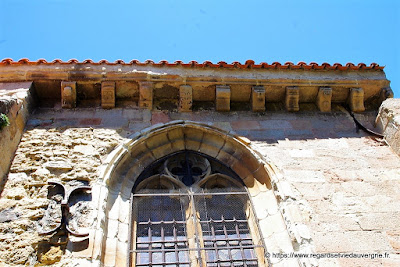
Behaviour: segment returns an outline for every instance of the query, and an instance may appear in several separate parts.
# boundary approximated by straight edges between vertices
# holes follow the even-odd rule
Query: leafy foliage
[[[0,130],[7,126],[9,126],[10,122],[9,123],[9,118],[7,117],[8,116],[2,113],[0,113]]]

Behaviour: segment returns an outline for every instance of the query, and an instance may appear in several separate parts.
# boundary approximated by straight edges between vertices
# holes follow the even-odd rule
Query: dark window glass
[[[259,266],[259,261],[264,249],[259,237],[255,219],[249,221],[249,217],[254,217],[248,194],[240,180],[229,168],[214,160],[192,152],[186,151],[157,162],[144,171],[139,178],[133,194],[132,208],[133,224],[132,230],[133,236],[131,248],[131,262],[136,266]]]

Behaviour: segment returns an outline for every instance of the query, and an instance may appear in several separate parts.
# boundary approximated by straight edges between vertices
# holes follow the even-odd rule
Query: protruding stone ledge
[[[297,68],[287,65],[282,69],[277,65],[273,68],[265,68],[264,64],[257,67],[252,64],[244,66],[236,63],[231,66],[225,64],[217,65],[210,64],[198,65],[164,64],[156,64],[148,62],[144,64],[127,64],[120,62],[113,64],[108,64],[104,61],[96,63],[90,61],[80,62],[75,61],[46,63],[42,61],[31,64],[24,60],[20,62],[7,61],[0,65],[0,81],[33,81],[39,98],[48,107],[60,98],[60,81],[76,82],[77,98],[78,105],[91,106],[99,101],[98,89],[104,81],[114,81],[116,90],[116,101],[122,105],[128,105],[137,104],[143,108],[152,109],[153,103],[153,95],[152,88],[154,88],[154,101],[162,100],[163,95],[158,93],[160,88],[173,88],[178,91],[182,84],[192,87],[192,98],[195,102],[197,109],[199,102],[210,102],[215,100],[215,87],[221,85],[230,86],[230,101],[234,103],[232,109],[240,109],[244,107],[247,109],[248,105],[240,105],[248,101],[254,111],[262,111],[263,107],[262,92],[250,89],[256,85],[265,87],[265,104],[269,110],[269,103],[286,103],[286,87],[298,87],[300,93],[299,102],[301,110],[303,103],[317,103],[318,87],[328,87],[332,89],[332,103],[339,104],[349,104],[349,89],[354,88],[362,88],[364,95],[364,105],[370,109],[377,109],[381,102],[392,95],[389,87],[390,83],[381,68],[374,66],[370,68],[363,66],[347,66],[342,70],[332,68],[326,69],[327,65],[319,69],[315,69],[315,64],[310,65],[311,68],[304,69],[303,64]],[[63,97],[67,98],[66,94],[74,97],[73,91],[65,90]],[[293,107],[293,112],[297,109],[296,105],[288,105]],[[355,109],[362,110],[362,105]],[[228,111],[226,103],[223,108]],[[181,111],[185,111],[189,108],[182,108]],[[141,88],[136,88],[139,83]],[[175,96],[169,99],[175,100]]]

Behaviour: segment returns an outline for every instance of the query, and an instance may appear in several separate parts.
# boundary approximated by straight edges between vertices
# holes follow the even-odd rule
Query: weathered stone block
[[[102,82],[101,87],[101,100],[102,108],[114,108],[115,106],[115,82]]]
[[[51,246],[49,250],[48,251],[44,253],[45,252],[39,254],[39,262],[45,265],[51,265],[56,263],[60,261],[63,254],[63,253],[60,246]]]
[[[106,242],[106,246],[103,264],[103,266],[116,266],[116,255],[118,239],[117,238],[113,238],[109,237],[111,238],[107,238]]]
[[[221,136],[213,135],[205,133],[203,137],[202,143],[200,144],[200,148],[199,148],[201,152],[211,156],[216,157],[223,146],[225,142],[225,139]]]
[[[153,111],[152,114],[151,122],[153,125],[161,123],[162,124],[169,122],[170,120],[168,113],[165,112]]]
[[[295,86],[291,86],[293,87],[286,87],[285,106],[287,111],[299,111],[299,88]]]
[[[380,95],[380,102],[382,102],[387,99],[389,98],[393,98],[394,96],[394,94],[391,88],[389,87],[385,88],[382,88]]]
[[[330,112],[331,110],[332,89],[333,88],[324,87],[320,87],[319,90],[317,97],[317,105],[320,111],[323,112]]]
[[[118,257],[116,257],[116,261],[115,266],[127,266],[127,262],[128,256],[127,258],[128,248],[128,243],[126,242],[122,242],[118,241],[117,245]]]
[[[76,82],[67,82],[63,81],[62,83],[61,81],[61,102],[62,108],[72,108],[76,107],[76,101],[77,97],[76,96]]]
[[[192,109],[193,96],[192,95],[192,87],[189,85],[181,85],[179,89],[179,111],[182,112],[190,112]]]
[[[151,82],[141,82],[139,85],[139,107],[149,109],[151,110],[152,109],[153,101],[153,83]]]
[[[216,110],[219,111],[230,111],[230,101],[231,93],[230,86],[226,86],[218,85],[216,87]]]
[[[261,193],[259,186],[259,184],[251,174],[249,175],[243,179],[243,181],[246,186],[251,197],[254,197]]]
[[[251,95],[251,99],[252,111],[256,112],[260,112],[265,111],[265,90],[264,86],[253,86],[252,89]]]
[[[351,88],[348,100],[348,103],[350,107],[351,111],[356,112],[361,112],[365,111],[364,102],[364,92],[362,88]]]
[[[183,131],[186,137],[185,144],[185,149],[188,150],[198,151],[200,148],[201,143],[203,139],[204,132],[197,130],[199,129],[189,128],[184,128]]]

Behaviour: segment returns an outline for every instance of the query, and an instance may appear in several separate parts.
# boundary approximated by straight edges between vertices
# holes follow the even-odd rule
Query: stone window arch
[[[92,244],[92,261],[102,266],[127,266],[131,260],[128,252],[131,248],[131,214],[132,192],[140,179],[140,175],[150,166],[158,160],[182,151],[194,151],[222,163],[230,169],[236,175],[248,193],[249,199],[254,204],[255,216],[260,226],[260,236],[264,241],[267,252],[274,252],[293,251],[292,241],[281,213],[272,186],[272,181],[277,181],[278,173],[272,164],[265,161],[262,156],[252,149],[248,140],[206,124],[188,121],[176,121],[165,124],[155,125],[133,135],[128,141],[117,148],[110,154],[101,167],[100,182],[93,186],[93,191],[98,191],[99,198],[96,202],[98,206],[97,210],[96,227]],[[275,240],[279,240],[279,244],[275,244]]]
[[[264,244],[259,232],[258,223],[246,189],[240,178],[227,167],[214,159],[192,151],[185,150],[162,159],[151,165],[140,175],[135,184],[132,195],[132,221],[129,258],[130,266],[262,266],[266,266],[266,262]]]

